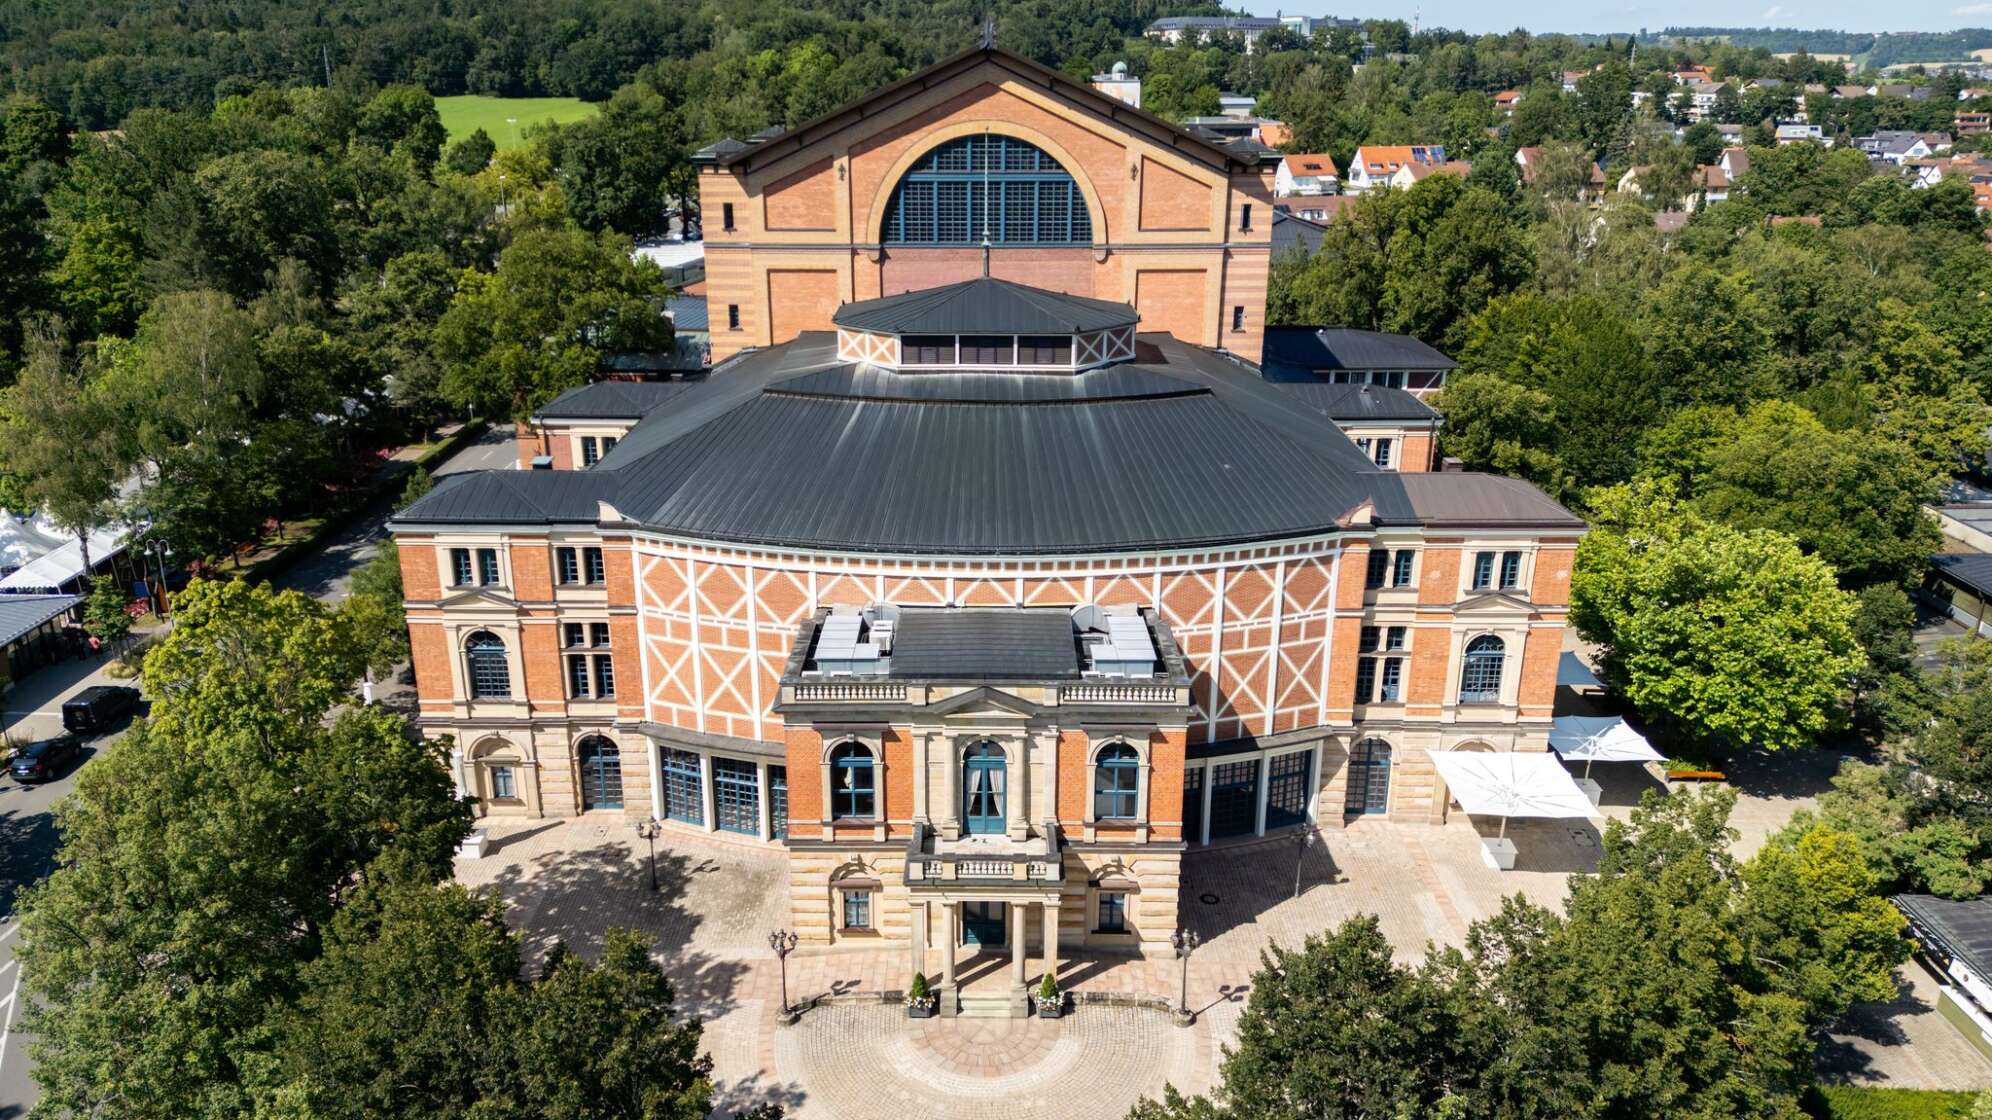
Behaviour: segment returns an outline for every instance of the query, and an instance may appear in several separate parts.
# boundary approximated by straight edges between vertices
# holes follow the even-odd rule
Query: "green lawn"
[[[500,150],[523,144],[528,126],[547,120],[564,123],[586,118],[599,113],[600,105],[571,98],[506,98],[475,95],[436,98],[436,106],[452,143],[482,127]]]
[[[1970,1115],[1974,1093],[1839,1086],[1819,1086],[1804,1104],[1809,1114],[1821,1120],[1963,1120]]]

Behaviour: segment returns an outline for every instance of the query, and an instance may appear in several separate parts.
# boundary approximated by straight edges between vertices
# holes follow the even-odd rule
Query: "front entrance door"
[[[1005,808],[1006,766],[1002,749],[996,743],[984,742],[971,747],[965,752],[963,781],[964,803],[962,815],[966,832],[970,834],[999,834],[1005,831]]]
[[[962,906],[963,944],[970,947],[983,948],[1000,948],[1005,942],[1005,915],[1009,905],[1002,902],[964,902]]]
[[[618,746],[601,736],[589,736],[579,743],[579,757],[581,777],[582,808],[586,810],[607,809],[620,809],[624,807],[621,763]]]

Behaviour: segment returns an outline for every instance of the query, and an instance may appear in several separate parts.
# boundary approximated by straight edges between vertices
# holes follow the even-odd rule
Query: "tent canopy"
[[[67,539],[30,559],[25,560],[20,568],[0,579],[0,592],[17,593],[57,593],[68,583],[85,573],[81,544],[71,534]],[[90,563],[100,564],[123,550],[127,544],[128,530],[121,526],[98,528],[90,534]],[[17,530],[6,541],[4,549],[10,553],[18,546],[23,549],[30,548],[33,538],[20,531],[24,526],[31,527],[33,523],[17,523],[8,527]]]
[[[1573,689],[1602,688],[1604,684],[1574,651],[1566,651],[1560,654],[1556,685]]]
[[[1549,739],[1550,749],[1566,760],[1587,762],[1660,761],[1664,758],[1642,735],[1617,716],[1559,716],[1554,719]]]
[[[1450,789],[1450,794],[1469,815],[1531,818],[1592,818],[1601,815],[1553,753],[1430,751],[1433,762]]]

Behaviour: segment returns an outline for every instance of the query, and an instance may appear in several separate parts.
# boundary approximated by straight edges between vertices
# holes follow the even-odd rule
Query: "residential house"
[[[1820,143],[1830,146],[1830,141],[1824,135],[1822,125],[1797,122],[1779,122],[1776,127],[1775,142],[1779,146],[1805,142]]]
[[[1697,123],[1709,117],[1714,111],[1718,95],[1725,89],[1730,88],[1726,82],[1704,84],[1694,87],[1689,116],[1692,121]]]
[[[1992,89],[1981,87],[1965,87],[1958,92],[1958,101],[1971,101],[1983,97],[1992,96]]]
[[[1274,258],[1293,250],[1306,257],[1311,257],[1320,247],[1329,222],[1333,220],[1333,213],[1327,213],[1320,217],[1312,217],[1291,212],[1282,206],[1276,206],[1273,219],[1272,250]],[[1342,204],[1351,201],[1350,196],[1323,196],[1305,201],[1315,204],[1335,203]]]
[[[1522,92],[1514,89],[1510,89],[1497,92],[1494,96],[1495,109],[1505,116],[1512,116],[1523,96]]]
[[[1268,327],[1263,362],[1265,366],[1309,370],[1328,383],[1370,385],[1403,390],[1421,400],[1443,388],[1450,372],[1458,368],[1458,363],[1429,345],[1407,335],[1342,328],[1294,327]]]
[[[1871,87],[1851,84],[1840,84],[1832,87],[1831,97],[1836,100],[1842,100],[1863,97],[1872,95],[1873,91]]]
[[[1589,73],[1581,70],[1567,70],[1561,73],[1561,89],[1566,94],[1574,94],[1578,92],[1578,84]]]
[[[1954,129],[1957,134],[1963,136],[1984,135],[1992,132],[1992,114],[1984,111],[1973,111],[1959,110],[1954,115]]]
[[[1405,145],[1387,146],[1371,145],[1358,148],[1344,178],[1344,184],[1349,193],[1358,194],[1389,185],[1394,175],[1405,166],[1420,163],[1435,164],[1447,161],[1443,145]]]
[[[1140,108],[1142,104],[1142,79],[1129,73],[1128,63],[1118,60],[1107,74],[1096,74],[1092,76],[1091,83],[1094,89],[1133,107]]]
[[[1692,209],[1698,200],[1709,203],[1725,201],[1740,179],[1748,172],[1750,163],[1747,151],[1740,147],[1724,148],[1716,164],[1697,168],[1694,177],[1696,196],[1686,200],[1688,209]]]
[[[1248,53],[1255,51],[1257,41],[1265,32],[1284,26],[1279,18],[1242,16],[1170,16],[1157,19],[1149,25],[1147,32],[1150,37],[1171,45],[1183,42],[1204,43],[1214,36],[1236,35],[1241,38]]]
[[[1908,160],[1925,158],[1933,153],[1928,141],[1917,133],[1905,130],[1879,130],[1873,134],[1856,138],[1854,142],[1857,147],[1869,156],[1871,160],[1888,162],[1899,166]]]
[[[1338,194],[1340,189],[1339,172],[1332,158],[1326,154],[1299,154],[1285,156],[1279,164],[1274,183],[1274,198],[1307,197]]]
[[[1713,82],[1712,73],[1708,67],[1702,66],[1690,66],[1671,72],[1670,76],[1676,85],[1695,86]]]
[[[1950,151],[1953,147],[1953,139],[1951,133],[1939,131],[1917,133],[1918,138],[1922,140],[1933,154],[1938,154]]]
[[[1219,96],[1220,115],[1237,119],[1253,118],[1256,105],[1256,97],[1230,92],[1221,92]]]
[[[1466,161],[1448,161],[1441,163],[1412,162],[1403,165],[1388,179],[1388,184],[1392,189],[1406,190],[1416,183],[1433,174],[1451,174],[1463,179],[1471,173],[1471,164]]]
[[[1524,183],[1533,184],[1537,177],[1542,149],[1534,146],[1525,146],[1517,149],[1513,157],[1518,169],[1519,176]],[[1594,203],[1601,202],[1608,182],[1601,164],[1593,162],[1587,182],[1579,187],[1579,201]]]

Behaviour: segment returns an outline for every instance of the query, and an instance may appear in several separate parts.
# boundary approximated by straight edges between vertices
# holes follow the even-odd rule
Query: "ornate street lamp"
[[[1181,961],[1181,975],[1178,1006],[1174,1016],[1175,1025],[1187,1027],[1195,1021],[1195,1015],[1187,1005],[1187,970],[1190,957],[1200,945],[1201,938],[1194,930],[1179,928],[1172,934],[1171,944]]]
[[[645,820],[638,823],[636,827],[637,835],[649,843],[649,873],[650,889],[654,892],[658,890],[657,869],[655,851],[655,841],[661,833],[661,826],[656,820]]]
[[[799,938],[795,932],[784,930],[778,930],[769,934],[768,943],[779,959],[781,972],[781,1009],[784,1020],[793,1023],[795,1016],[788,999],[786,981],[786,958],[796,948]]]

